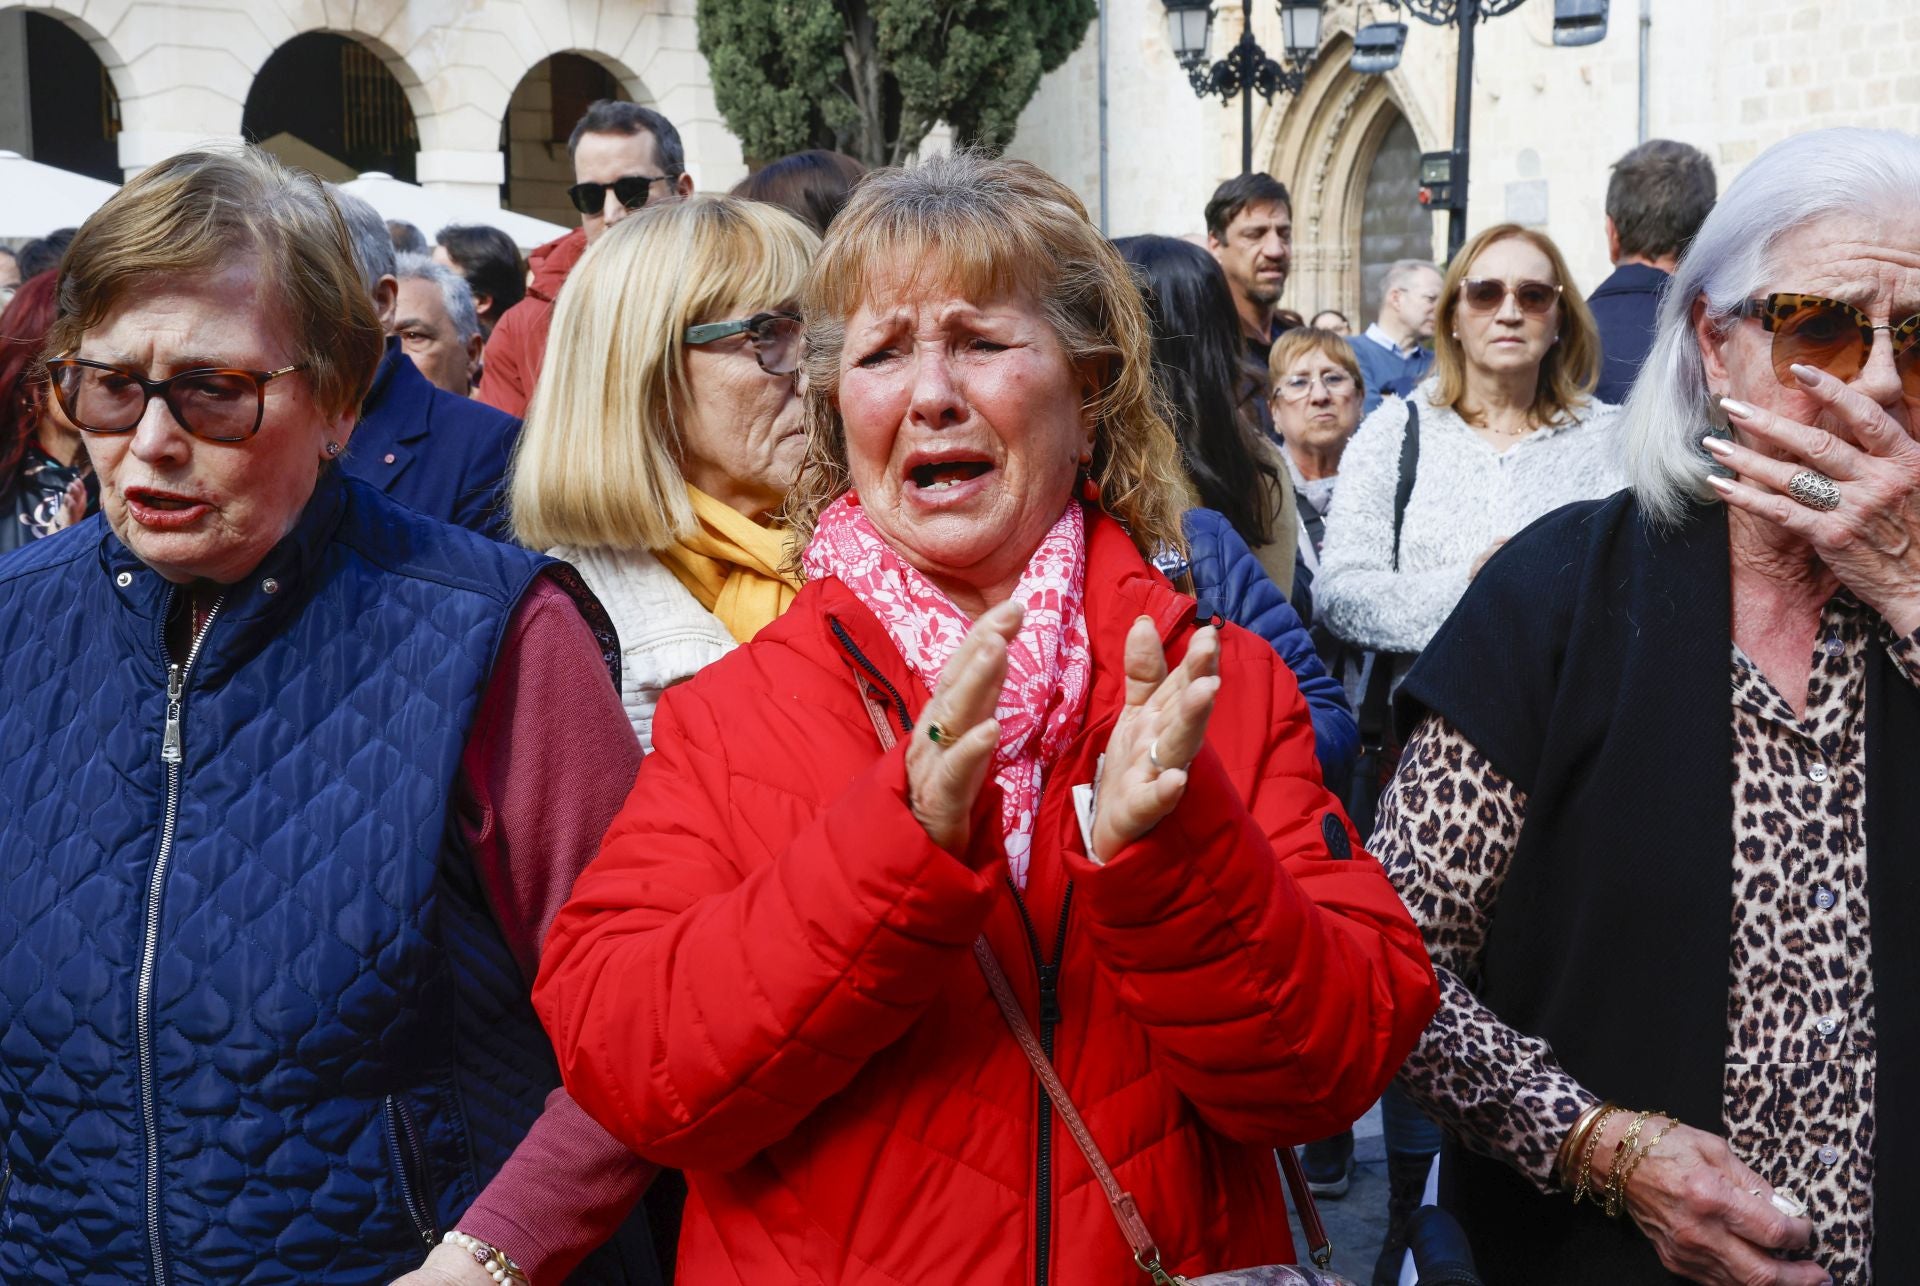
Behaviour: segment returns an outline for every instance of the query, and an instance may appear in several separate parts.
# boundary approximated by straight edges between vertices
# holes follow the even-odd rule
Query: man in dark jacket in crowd
[[[389,335],[372,387],[362,402],[361,418],[339,467],[420,513],[503,540],[509,540],[503,506],[503,482],[520,426],[518,418],[434,386],[407,355],[395,331],[398,294],[396,259],[386,225],[369,204],[328,185],[352,236],[357,259],[377,314]]]
[[[1601,335],[1604,365],[1595,396],[1611,404],[1624,401],[1651,345],[1660,296],[1682,253],[1710,211],[1718,194],[1712,161],[1698,149],[1677,141],[1656,139],[1637,146],[1615,163],[1606,198],[1606,223],[1610,257],[1616,269],[1593,293],[1588,301]]]
[[[683,199],[694,191],[692,179],[685,169],[684,147],[677,129],[660,113],[635,103],[602,99],[592,104],[573,130],[568,144],[576,181],[568,195],[582,216],[582,227],[532,251],[527,258],[534,277],[526,297],[503,316],[487,342],[478,399],[517,417],[524,414],[542,365],[555,300],[563,283],[590,243],[629,214],[648,205]]]

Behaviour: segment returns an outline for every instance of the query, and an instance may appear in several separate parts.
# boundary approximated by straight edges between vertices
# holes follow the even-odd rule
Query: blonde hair
[[[357,408],[371,386],[386,340],[362,280],[348,228],[334,202],[314,176],[288,167],[254,146],[188,151],[159,162],[132,179],[83,223],[62,260],[56,319],[47,337],[49,355],[72,353],[89,331],[131,295],[171,279],[207,279],[252,254],[260,271],[259,298],[283,310],[292,343],[291,360],[302,365],[315,405],[330,418]]]
[[[1540,425],[1559,423],[1588,401],[1600,375],[1601,347],[1597,326],[1555,243],[1543,233],[1510,222],[1490,227],[1472,238],[1453,259],[1446,272],[1436,319],[1435,343],[1436,407],[1457,408],[1466,391],[1466,357],[1454,330],[1462,286],[1477,257],[1496,242],[1521,239],[1540,251],[1550,262],[1559,291],[1560,335],[1541,360],[1530,419]]]
[[[784,209],[728,196],[703,195],[639,212],[607,230],[577,263],[558,297],[540,379],[531,400],[511,470],[509,499],[513,532],[527,546],[663,550],[691,536],[696,525],[682,470],[681,420],[690,395],[684,333],[689,326],[733,318],[744,309],[772,309],[797,298],[819,241],[812,231]]]
[[[1365,381],[1351,346],[1343,337],[1330,330],[1307,327],[1289,329],[1275,340],[1270,350],[1268,366],[1271,395],[1278,396],[1282,380],[1298,359],[1313,354],[1322,355],[1339,366],[1354,380],[1356,393],[1365,394]]]
[[[1100,488],[1100,507],[1123,523],[1143,555],[1185,548],[1180,516],[1194,504],[1175,436],[1161,410],[1153,381],[1149,325],[1137,285],[1122,257],[1091,223],[1081,202],[1068,188],[1032,164],[964,149],[908,168],[876,171],[864,180],[829,230],[805,291],[808,458],[786,508],[803,549],[822,510],[851,487],[844,429],[837,403],[846,322],[868,297],[874,275],[898,264],[916,265],[920,284],[942,283],[963,297],[982,300],[1018,292],[1041,306],[1070,364],[1094,375],[1099,391],[1090,405],[1096,434],[1089,472]]]

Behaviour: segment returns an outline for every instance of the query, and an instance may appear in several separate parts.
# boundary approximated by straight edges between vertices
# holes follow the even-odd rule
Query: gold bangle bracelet
[[[1557,1150],[1553,1169],[1563,1189],[1571,1191],[1577,1179],[1576,1167],[1595,1122],[1613,1103],[1597,1101],[1581,1112],[1562,1140]]]

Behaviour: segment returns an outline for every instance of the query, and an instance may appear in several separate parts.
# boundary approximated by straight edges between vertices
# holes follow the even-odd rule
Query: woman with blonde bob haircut
[[[791,502],[808,583],[780,621],[661,700],[653,756],[548,941],[540,1001],[571,1088],[638,1155],[686,1170],[690,1189],[678,1277],[701,1282],[1119,1281],[1137,1262],[1085,1162],[1057,1125],[1005,1016],[1033,1025],[1157,1238],[1159,1263],[1183,1274],[1290,1258],[1273,1146],[1323,1135],[1361,1113],[1427,1020],[1434,984],[1408,917],[1372,861],[1343,861],[1358,843],[1321,783],[1306,703],[1273,648],[1245,630],[1207,628],[1142,555],[1178,542],[1187,495],[1172,434],[1154,406],[1147,321],[1133,278],[1069,191],[1031,165],[964,153],[868,177],[830,230],[807,287],[809,467]]]
[[[798,581],[785,571],[787,535],[778,517],[806,450],[794,373],[800,357],[800,323],[794,308],[819,239],[783,209],[731,197],[702,196],[640,213],[611,229],[588,251],[558,299],[547,363],[529,410],[511,475],[511,515],[517,538],[571,562],[610,611],[623,646],[622,697],[642,746],[650,746],[653,710],[661,692],[753,636],[791,603]]]

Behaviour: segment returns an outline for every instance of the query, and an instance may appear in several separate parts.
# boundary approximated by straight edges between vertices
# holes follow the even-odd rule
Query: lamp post
[[[1469,165],[1470,121],[1475,30],[1479,22],[1511,12],[1525,0],[1384,0],[1392,9],[1405,11],[1433,26],[1458,26],[1453,151],[1422,155],[1422,203],[1449,211],[1448,258],[1458,253],[1465,241]],[[1564,46],[1592,44],[1606,37],[1608,0],[1555,0],[1554,44]],[[1382,74],[1398,65],[1407,30],[1403,23],[1373,23],[1356,32],[1352,70],[1365,74]]]
[[[1206,59],[1215,0],[1163,0],[1168,15],[1170,42],[1196,93],[1203,98],[1215,93],[1228,102],[1238,93],[1242,99],[1243,133],[1243,173],[1253,170],[1252,94],[1256,92],[1269,102],[1278,90],[1296,94],[1305,83],[1306,68],[1319,48],[1323,0],[1276,0],[1285,41],[1286,67],[1270,59],[1252,35],[1253,0],[1242,0],[1244,22],[1241,37],[1223,59],[1207,66]]]

